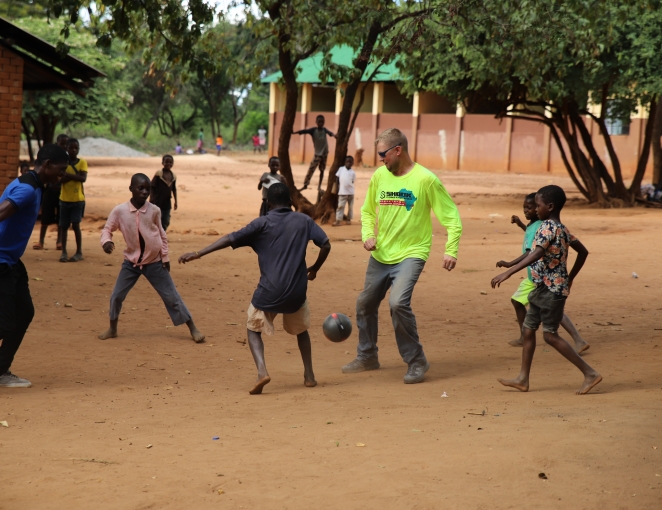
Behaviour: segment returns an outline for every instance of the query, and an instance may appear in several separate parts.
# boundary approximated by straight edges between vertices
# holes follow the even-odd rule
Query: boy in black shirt
[[[190,262],[214,251],[230,247],[234,249],[245,246],[250,247],[257,253],[261,277],[248,310],[247,332],[249,344],[258,372],[257,382],[248,393],[261,394],[263,388],[271,380],[266,368],[263,343],[261,333],[274,334],[273,321],[277,314],[283,314],[283,324],[285,331],[296,336],[304,365],[304,384],[308,387],[316,386],[312,365],[311,346],[308,330],[310,325],[310,311],[306,300],[307,282],[313,280],[329,254],[331,245],[324,231],[308,216],[291,210],[291,199],[288,187],[281,183],[274,183],[268,188],[269,213],[254,220],[241,230],[227,235],[202,250],[182,255],[179,259],[180,263]],[[314,266],[306,268],[305,254],[309,239],[321,249]]]
[[[175,161],[171,155],[164,155],[162,159],[163,168],[155,173],[155,175],[151,182],[150,202],[157,206],[161,209],[161,222],[165,232],[170,224],[171,202],[171,196],[174,197],[174,209],[177,210],[178,206],[177,200],[176,181],[176,176],[172,170]]]

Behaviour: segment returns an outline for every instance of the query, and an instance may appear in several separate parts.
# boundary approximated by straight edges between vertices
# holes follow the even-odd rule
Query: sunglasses
[[[377,152],[379,157],[383,159],[384,158],[386,157],[387,152],[391,150],[396,147],[400,147],[400,143],[389,148],[384,151],[379,151]]]

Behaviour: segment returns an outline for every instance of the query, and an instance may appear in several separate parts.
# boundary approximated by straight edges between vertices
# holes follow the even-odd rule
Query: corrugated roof
[[[302,83],[321,83],[319,75],[322,70],[322,65],[323,53],[319,53],[301,61],[297,67],[298,71],[297,82]],[[353,67],[352,62],[356,55],[357,51],[348,46],[343,45],[332,48],[330,52],[331,56],[331,61],[335,64],[349,67]],[[373,81],[377,82],[396,81],[401,79],[400,73],[394,62],[380,66],[380,67]],[[279,71],[261,79],[262,83],[280,82],[283,73]],[[367,68],[361,81],[366,81],[374,71],[375,65],[371,63]]]
[[[106,76],[105,74],[71,55],[61,56],[53,45],[35,36],[0,17],[0,44],[14,52],[24,60],[23,90],[56,90],[65,89],[70,90],[80,95],[85,95],[84,89],[92,86],[94,78]]]

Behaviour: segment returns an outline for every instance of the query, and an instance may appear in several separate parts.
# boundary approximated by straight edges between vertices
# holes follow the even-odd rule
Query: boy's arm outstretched
[[[215,242],[208,246],[198,251],[186,253],[179,257],[179,263],[186,263],[195,260],[199,259],[203,256],[215,251],[219,250],[224,249],[231,246],[231,240],[229,235],[225,235]]]
[[[516,264],[507,271],[493,278],[491,282],[492,289],[500,286],[500,284],[522,269],[523,269],[539,259],[544,255],[545,249],[541,246],[536,246],[534,250],[530,251],[520,262]]]
[[[496,263],[496,267],[501,267],[510,268],[512,267],[523,260],[530,252],[530,250],[528,250],[519,257],[510,262],[507,262],[503,260],[501,260]]]
[[[575,262],[572,269],[569,274],[569,281],[568,283],[570,289],[574,279],[582,268],[588,256],[589,252],[579,240],[575,240],[569,244],[578,254]]]

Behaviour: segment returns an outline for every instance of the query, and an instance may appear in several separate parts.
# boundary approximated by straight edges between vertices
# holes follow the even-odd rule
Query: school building
[[[0,194],[18,174],[20,141],[22,129],[22,107],[24,98],[29,101],[31,91],[68,90],[81,96],[85,96],[85,89],[92,86],[94,78],[105,76],[104,74],[72,56],[61,57],[54,46],[16,26],[0,17]]]
[[[454,104],[433,92],[417,92],[411,97],[404,96],[397,87],[402,78],[396,66],[392,64],[381,67],[371,83],[364,85],[365,97],[349,143],[349,154],[355,154],[357,149],[363,149],[364,164],[375,166],[378,161],[373,142],[379,133],[389,127],[399,128],[408,137],[412,159],[431,169],[526,173],[567,173],[549,128],[540,123],[513,118],[495,119],[494,110],[487,104],[468,112],[460,105]],[[300,62],[297,80],[301,85],[294,130],[314,126],[317,115],[324,115],[327,128],[333,131],[337,124],[342,102],[341,87],[320,81],[322,55],[318,54]],[[618,121],[608,122],[608,129],[621,163],[624,177],[628,178],[634,175],[643,145],[647,111],[633,115],[629,124]],[[277,155],[278,139],[285,103],[285,93],[279,82],[281,75],[280,71],[261,80],[270,84],[269,117],[269,155]],[[307,163],[313,156],[312,139],[308,136],[295,137],[291,140],[290,155],[293,163]],[[597,124],[587,116],[585,121],[599,153],[608,166],[610,161]],[[332,60],[335,64],[350,66],[355,53],[349,47],[339,47],[332,49]],[[334,150],[335,140],[329,137],[330,155]],[[646,177],[650,179],[652,172],[652,155]],[[371,72],[370,66],[365,74],[369,76]],[[358,104],[358,92],[354,107]]]

